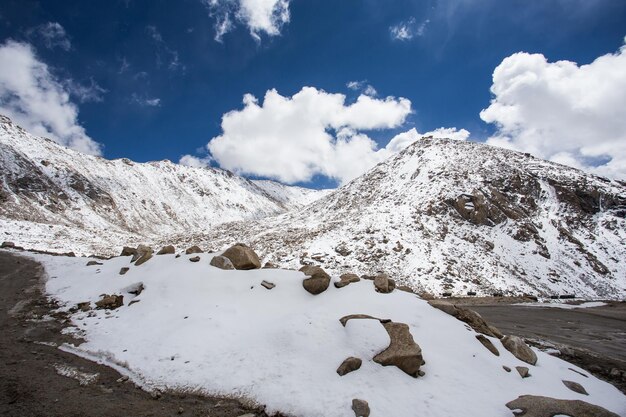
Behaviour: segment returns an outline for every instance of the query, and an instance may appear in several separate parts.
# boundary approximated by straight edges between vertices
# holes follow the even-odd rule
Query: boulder
[[[303,280],[302,284],[306,291],[314,295],[317,295],[325,291],[329,287],[330,281],[330,277],[321,267],[317,266],[305,265],[299,270],[309,277]]]
[[[10,241],[4,241],[0,246],[0,248],[15,248],[15,243]]]
[[[81,302],[77,304],[77,307],[80,311],[85,312],[89,311],[91,308],[91,303],[88,301],[84,302]]]
[[[585,388],[580,384],[576,382],[567,380],[562,380],[563,384],[569,389],[577,393],[585,395],[589,395]]]
[[[508,335],[501,339],[502,345],[518,359],[531,365],[535,365],[537,361],[537,357],[535,353],[520,337]]]
[[[148,261],[148,260],[152,258],[153,254],[153,252],[152,248],[144,245],[139,245],[137,248],[137,252],[133,257],[131,260],[132,263],[134,261],[136,266],[138,266]]]
[[[122,267],[119,272],[119,275],[123,275],[127,273],[129,270],[129,268],[127,267]]]
[[[354,357],[347,357],[338,368],[336,372],[341,376],[359,369],[362,364],[362,360],[358,358]]]
[[[121,252],[120,256],[132,256],[136,255],[137,251],[135,248],[124,246]]]
[[[198,256],[193,257],[189,258],[189,261],[192,262],[199,262],[201,258]]]
[[[271,262],[266,262],[264,266],[263,265],[263,269],[278,269],[279,267]]]
[[[390,345],[383,351],[376,355],[372,360],[384,366],[395,366],[414,378],[424,375],[420,368],[424,363],[421,349],[418,344],[414,341],[407,324],[393,322],[381,323],[389,335],[391,340]]]
[[[370,409],[367,401],[358,399],[353,399],[352,402],[352,409],[354,412],[356,417],[369,417],[370,413]]]
[[[374,282],[375,290],[380,293],[390,293],[395,289],[396,285],[394,280],[390,278],[387,274],[381,273],[374,278]]]
[[[499,352],[498,350],[488,338],[481,334],[480,335],[476,335],[477,340],[486,348],[492,353],[496,356],[499,356]]]
[[[340,276],[340,280],[339,282],[335,282],[334,285],[337,288],[342,288],[352,283],[360,281],[360,278],[355,274],[349,273],[345,273]]]
[[[98,309],[117,309],[123,305],[123,295],[111,295],[105,294],[101,299],[95,303]]]
[[[175,247],[171,245],[168,245],[161,248],[157,253],[157,255],[174,254],[175,252]]]
[[[528,367],[516,366],[515,368],[518,372],[522,378],[526,378],[530,376]]]
[[[265,288],[269,290],[273,289],[275,286],[275,284],[264,280],[261,283],[261,285]]]
[[[185,253],[189,255],[190,254],[195,254],[204,253],[202,249],[195,245],[191,247],[187,249],[186,249]]]
[[[467,324],[477,332],[489,336],[499,338],[499,339],[503,337],[502,333],[496,328],[490,325],[475,311],[457,306],[449,302],[440,300],[433,300],[428,301],[429,305],[443,311],[448,314]]]
[[[215,256],[210,260],[210,265],[225,270],[234,270],[235,268],[232,263],[229,259],[223,256]]]
[[[250,248],[241,244],[237,244],[227,249],[222,255],[231,261],[235,269],[240,270],[248,270],[261,268],[261,264],[258,255]]]
[[[559,415],[565,415],[573,417],[619,417],[618,415],[599,406],[590,404],[579,400],[563,400],[540,396],[527,395],[523,395],[505,405],[511,410],[522,410],[514,414],[521,416],[530,417],[551,417]]]
[[[86,265],[87,266],[103,265],[103,263],[93,260],[89,261],[88,261]]]

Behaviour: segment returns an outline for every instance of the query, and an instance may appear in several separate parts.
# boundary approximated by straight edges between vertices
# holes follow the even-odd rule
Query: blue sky
[[[103,145],[102,154],[108,158],[127,157],[137,161],[168,159],[176,161],[187,153],[203,159],[207,154],[205,146],[213,137],[226,134],[220,125],[223,114],[243,108],[242,97],[249,92],[261,102],[267,90],[275,89],[282,97],[291,97],[306,86],[346,96],[348,106],[371,84],[379,101],[388,96],[410,99],[412,112],[387,128],[348,125],[383,147],[398,133],[414,128],[421,133],[444,127],[469,130],[471,140],[484,141],[495,135],[511,135],[480,118],[480,111],[490,106],[493,70],[515,52],[542,53],[549,63],[564,59],[581,65],[620,50],[626,34],[626,2],[617,0],[547,0],[543,1],[449,0],[398,1],[380,0],[280,0],[290,20],[276,23],[277,35],[254,27],[237,13],[238,0],[222,1],[212,8],[203,0],[164,1],[160,0],[55,1],[3,0],[0,6],[0,42],[15,41],[30,45],[37,61],[46,64],[51,77],[71,94],[70,100],[79,112],[76,121],[91,139]],[[331,186],[351,176],[313,169],[308,175],[292,175],[288,181],[315,187]],[[576,159],[572,165],[593,159],[606,162],[606,158],[579,147],[565,155]],[[253,171],[230,160],[224,163],[210,162],[252,176],[271,176],[284,180],[288,177]],[[228,14],[233,28],[217,42],[215,25]],[[550,149],[550,155],[537,151],[542,158],[562,154],[559,149]],[[330,128],[331,142],[339,137],[338,128]],[[352,81],[361,82],[360,89],[351,89],[346,84]],[[397,39],[402,27],[405,39]]]

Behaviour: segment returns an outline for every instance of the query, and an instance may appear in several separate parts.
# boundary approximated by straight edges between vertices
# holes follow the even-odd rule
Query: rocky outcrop
[[[477,340],[486,348],[492,353],[496,356],[500,355],[498,350],[488,338],[481,334],[480,335],[476,335]]]
[[[339,282],[335,282],[334,285],[337,288],[342,288],[350,284],[351,283],[359,282],[360,278],[355,274],[349,273],[345,273],[340,276],[340,280]]]
[[[352,409],[354,412],[356,417],[369,417],[370,415],[370,409],[367,401],[358,399],[353,399],[352,402]]]
[[[312,266],[308,265],[301,268],[300,267],[300,271],[304,273],[309,278],[304,279],[302,283],[305,290],[314,295],[317,295],[327,290],[329,286],[331,280],[329,275],[321,268],[317,266]]]
[[[175,247],[172,245],[168,245],[161,248],[157,253],[157,255],[174,254],[175,252]]]
[[[123,304],[123,295],[111,295],[105,294],[101,299],[95,303],[98,309],[106,309],[110,310],[120,308]]]
[[[508,335],[501,339],[502,345],[518,359],[531,365],[535,365],[537,361],[537,357],[535,353],[520,337]]]
[[[605,408],[578,400],[563,400],[540,396],[527,395],[523,395],[505,405],[511,410],[522,410],[515,415],[519,416],[532,417],[551,417],[559,415],[564,415],[572,417],[619,417],[618,415],[605,409]]]
[[[374,279],[374,286],[376,291],[380,293],[390,293],[395,289],[396,285],[395,281],[386,274],[382,273],[377,275]]]
[[[476,312],[472,310],[457,306],[448,302],[439,300],[432,300],[428,302],[431,306],[443,311],[448,314],[451,315],[459,320],[464,322],[477,332],[481,333],[488,336],[499,338],[503,337],[502,333],[496,328],[490,325]]]
[[[231,261],[235,269],[240,270],[248,270],[261,268],[261,264],[258,255],[249,247],[242,244],[237,244],[227,249],[222,255]]]
[[[210,260],[210,265],[225,270],[234,270],[235,268],[231,261],[227,258],[223,256],[215,256]]]
[[[347,357],[341,364],[336,371],[338,375],[343,376],[360,368],[362,364],[362,360],[358,358],[354,357]]]

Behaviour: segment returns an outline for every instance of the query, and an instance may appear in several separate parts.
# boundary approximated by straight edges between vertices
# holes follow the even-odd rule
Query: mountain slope
[[[302,209],[256,222],[223,224],[209,233],[185,238],[189,241],[200,241],[217,248],[235,240],[245,240],[265,256],[265,260],[287,267],[298,267],[303,263],[317,263],[336,273],[349,271],[369,274],[382,270],[415,288],[440,293],[447,290],[456,293],[526,292],[543,295],[573,293],[581,296],[618,298],[624,296],[626,287],[626,187],[621,183],[586,174],[574,169],[534,158],[529,155],[476,143],[445,140],[423,139],[340,189]]]
[[[5,117],[0,116],[0,225],[5,233],[3,240],[13,240],[25,246],[51,250],[70,250],[111,254],[122,244],[143,241],[153,241],[165,235],[191,230],[206,230],[222,222],[246,219],[256,219],[281,213],[314,199],[319,192],[297,187],[289,187],[267,181],[255,183],[226,171],[209,168],[191,168],[166,161],[135,163],[127,159],[109,160],[80,153],[63,147],[49,140],[32,136]]]

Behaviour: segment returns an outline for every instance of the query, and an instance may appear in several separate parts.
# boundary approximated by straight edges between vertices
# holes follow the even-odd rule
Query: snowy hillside
[[[198,231],[207,230],[219,223],[247,219],[256,219],[281,213],[310,202],[323,192],[296,187],[289,187],[267,181],[253,182],[219,169],[186,167],[167,161],[136,163],[127,159],[109,160],[80,153],[63,147],[49,140],[32,136],[5,117],[0,116],[0,228],[4,233],[0,240],[12,241],[25,247],[56,251],[73,251],[80,253],[117,254],[121,245],[155,241],[165,235],[191,230]]]
[[[414,288],[439,294],[446,291],[464,295],[467,291],[516,293],[523,292],[540,295],[565,294],[592,297],[624,298],[626,291],[626,186],[622,183],[586,174],[581,171],[534,158],[529,155],[470,142],[432,139],[422,139],[357,179],[303,209],[255,222],[235,223],[220,226],[207,234],[185,235],[174,241],[189,243],[205,242],[207,246],[218,249],[234,241],[244,241],[255,247],[266,260],[285,267],[298,267],[302,264],[315,263],[337,273],[352,271],[363,275],[384,271]]]
[[[514,409],[530,407],[529,415],[540,415],[547,405],[556,415],[567,414],[567,407],[577,407],[579,414],[613,417],[626,413],[626,398],[615,388],[574,365],[528,347],[521,340],[513,349],[508,340],[479,335],[464,323],[431,306],[417,296],[397,290],[387,293],[376,292],[372,280],[362,280],[338,289],[332,285],[316,296],[303,289],[303,272],[269,269],[247,271],[218,269],[209,264],[214,254],[174,255],[156,256],[140,266],[130,265],[128,256],[115,258],[87,267],[88,259],[37,255],[49,277],[45,288],[62,306],[62,310],[72,311],[73,333],[85,339],[81,345],[63,345],[61,349],[108,364],[148,390],[179,389],[212,394],[239,395],[266,406],[267,413],[281,412],[285,416],[312,417],[346,417],[363,414],[352,412],[353,400],[367,401],[372,416],[403,417],[418,415],[425,417],[474,416],[511,417]],[[367,314],[383,320],[371,319],[339,319],[351,314]],[[123,296],[119,303],[105,302],[102,294]],[[352,366],[337,369],[348,357]],[[595,404],[611,411],[599,411]],[[130,268],[121,276],[120,268]]]

